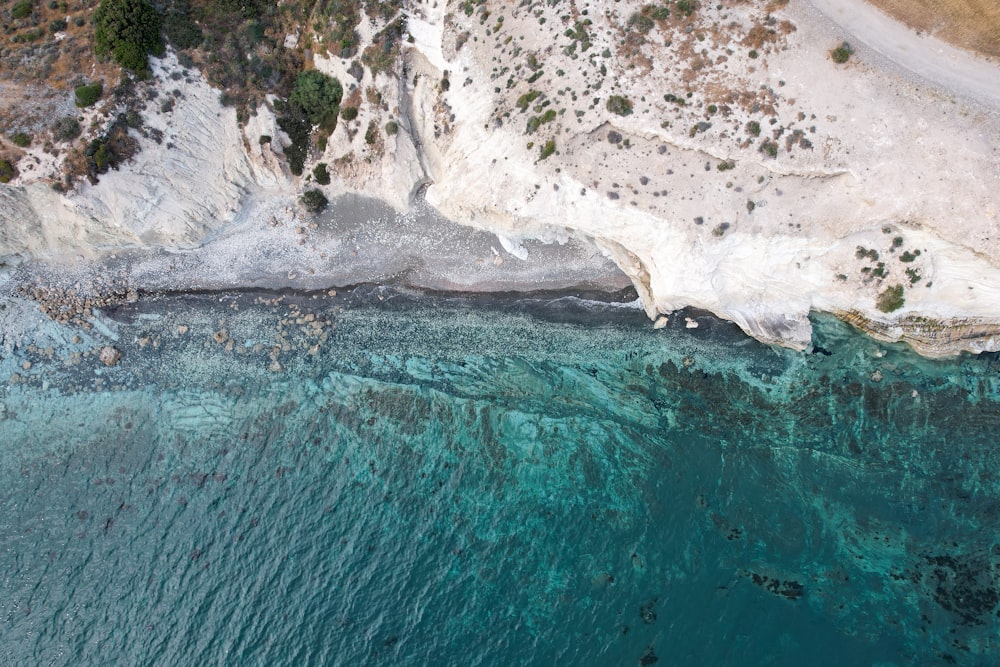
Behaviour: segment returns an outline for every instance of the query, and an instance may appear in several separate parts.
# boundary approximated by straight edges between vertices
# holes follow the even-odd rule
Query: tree
[[[331,182],[331,178],[327,168],[326,163],[320,162],[314,167],[313,174],[316,182],[321,185],[327,185]]]
[[[97,55],[110,55],[122,67],[138,72],[148,69],[148,54],[160,55],[165,51],[161,36],[161,23],[159,15],[149,0],[102,0],[95,16],[95,43],[94,48]]]
[[[328,206],[328,200],[319,189],[310,189],[305,192],[299,200],[308,211],[315,214],[323,211]]]
[[[327,114],[337,114],[342,96],[342,86],[338,80],[316,70],[308,70],[300,73],[297,77],[293,91],[289,99],[290,103],[299,106],[313,125],[319,124]]]

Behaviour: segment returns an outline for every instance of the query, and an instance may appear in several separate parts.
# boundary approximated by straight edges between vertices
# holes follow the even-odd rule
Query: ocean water
[[[815,319],[817,353],[805,354],[758,345],[724,323],[701,316],[699,329],[686,329],[680,317],[658,332],[634,309],[564,297],[457,298],[366,288],[339,295],[232,293],[151,297],[101,314],[92,332],[39,321],[24,331],[6,332],[0,370],[0,665],[989,665],[1000,660],[1000,457],[999,366],[995,354],[928,362],[902,346],[879,344],[828,318]],[[110,342],[124,355],[114,368],[97,361],[96,350]]]

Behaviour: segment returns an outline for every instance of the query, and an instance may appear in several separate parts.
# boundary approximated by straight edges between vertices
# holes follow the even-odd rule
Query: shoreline
[[[173,111],[146,110],[146,123],[177,143],[142,140],[136,160],[62,196],[22,173],[15,187],[0,188],[0,254],[12,279],[74,284],[111,277],[132,289],[320,288],[355,283],[402,283],[444,291],[501,291],[527,285],[543,289],[633,284],[652,323],[687,307],[709,311],[763,342],[799,349],[810,346],[812,312],[839,314],[877,338],[912,340],[924,355],[1000,349],[1000,199],[1000,111],[914,81],[893,59],[865,46],[845,65],[832,63],[828,51],[845,32],[817,6],[842,0],[801,1],[762,14],[758,5],[706,7],[691,18],[692,32],[671,17],[626,50],[618,48],[629,5],[588,16],[588,55],[582,60],[556,24],[513,10],[499,26],[452,14],[429,2],[415,2],[405,20],[410,36],[396,65],[408,75],[352,69],[350,60],[317,52],[313,66],[342,80],[359,107],[357,118],[339,123],[324,148],[309,155],[303,178],[290,175],[283,151],[288,147],[269,101],[242,128],[204,77],[181,66],[174,53],[154,63],[152,88],[177,85]],[[320,188],[328,198],[356,197],[343,214],[313,219],[297,208],[296,194],[313,186],[310,168],[329,164],[333,182]],[[512,49],[541,63],[507,79],[488,67]],[[364,126],[379,128],[388,110],[398,131],[366,141]],[[614,113],[602,102],[616,96],[630,99],[628,112]],[[905,289],[905,299],[882,310],[884,295]],[[688,90],[679,104],[662,90]],[[549,140],[556,150],[542,158],[537,149]],[[538,110],[513,101],[531,95]],[[361,192],[381,202],[359,205]]]

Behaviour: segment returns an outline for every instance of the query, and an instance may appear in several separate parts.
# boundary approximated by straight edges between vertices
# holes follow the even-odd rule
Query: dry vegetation
[[[929,33],[960,47],[1000,58],[1000,4],[995,0],[868,0],[873,4],[916,30]]]

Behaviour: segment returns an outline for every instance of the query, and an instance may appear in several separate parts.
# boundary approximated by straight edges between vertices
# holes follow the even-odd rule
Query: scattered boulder
[[[117,365],[122,356],[121,352],[113,346],[104,346],[99,353],[99,360],[107,366],[111,367]]]

